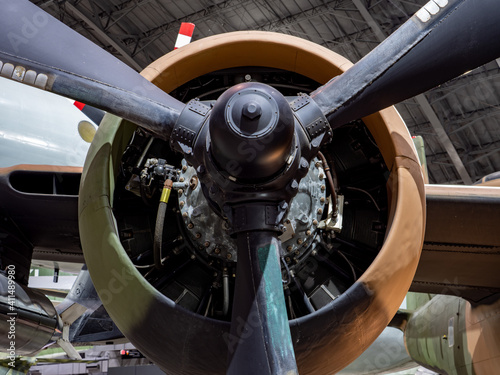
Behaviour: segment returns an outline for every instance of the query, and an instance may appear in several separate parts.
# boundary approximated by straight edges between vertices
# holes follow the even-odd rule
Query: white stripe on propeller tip
[[[174,49],[177,49],[190,43],[193,33],[194,32],[195,24],[191,23],[183,22],[180,27],[178,36],[175,45]]]

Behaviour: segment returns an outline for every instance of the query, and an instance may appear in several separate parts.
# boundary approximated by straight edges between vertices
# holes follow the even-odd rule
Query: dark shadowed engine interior
[[[163,294],[187,309],[215,319],[230,320],[237,258],[236,241],[230,237],[226,218],[215,202],[206,198],[211,193],[203,190],[194,168],[188,165],[181,155],[172,151],[167,142],[152,137],[138,128],[122,158],[121,171],[116,184],[114,208],[122,244],[137,268],[150,283]],[[283,284],[289,318],[293,319],[315,311],[335,299],[360,277],[376,256],[384,240],[387,221],[387,201],[386,180],[389,174],[378,148],[362,121],[357,121],[335,130],[332,142],[321,150],[326,162],[318,157],[311,162],[307,176],[300,181],[299,192],[292,200],[284,222],[286,230],[280,237],[282,243],[281,260]],[[185,102],[196,97],[209,106],[227,88],[242,82],[256,81],[265,83],[278,89],[291,101],[300,92],[310,92],[319,84],[299,74],[280,70],[255,67],[221,70],[195,79],[174,90],[171,95]],[[167,175],[174,181],[172,193],[167,207],[162,236],[162,267],[155,267],[153,252],[158,204],[162,187]]]

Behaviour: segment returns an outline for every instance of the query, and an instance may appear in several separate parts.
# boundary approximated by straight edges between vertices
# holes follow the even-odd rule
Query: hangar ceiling
[[[216,34],[241,30],[262,30],[288,34],[307,39],[331,49],[355,62],[364,56],[428,1],[424,0],[332,0],[191,0],[187,1],[169,0],[31,0],[31,1],[139,71],[156,59],[173,49],[180,23],[184,21],[196,23],[193,41]],[[486,175],[500,170],[500,59],[489,63],[425,93],[396,105],[412,135],[421,135],[425,140],[430,183],[470,184]]]

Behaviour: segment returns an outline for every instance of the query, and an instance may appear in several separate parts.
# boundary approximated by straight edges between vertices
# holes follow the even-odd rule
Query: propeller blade
[[[500,56],[500,8],[498,0],[432,0],[419,11],[388,38],[367,55],[344,73],[313,92],[311,96],[318,104],[334,128],[370,114],[423,92],[490,61]]]
[[[129,120],[153,132],[163,138],[167,139],[184,105],[148,81],[135,71],[99,47],[57,20],[27,0],[0,0],[0,75],[64,96],[72,98]]]
[[[283,291],[283,287],[279,257],[279,250],[281,246],[276,233],[268,231],[240,232],[237,237],[238,253],[237,274],[234,297],[230,335],[228,342],[229,354],[227,375],[234,375],[259,374],[264,375],[285,374],[289,375],[298,374],[289,326]]]

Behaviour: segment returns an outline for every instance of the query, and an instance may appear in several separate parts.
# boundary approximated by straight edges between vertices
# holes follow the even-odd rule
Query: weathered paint
[[[388,183],[391,204],[386,242],[374,262],[356,283],[345,293],[330,304],[310,315],[289,322],[300,373],[329,374],[342,368],[364,351],[386,326],[397,310],[406,293],[416,268],[423,239],[425,208],[423,180],[416,152],[407,130],[396,111],[390,108],[363,119],[380,147],[391,174]],[[130,280],[130,289],[112,295],[104,304],[119,328],[147,356],[173,374],[218,374],[224,372],[227,347],[222,337],[228,332],[229,324],[189,313],[153,289],[135,270],[118,240],[111,210],[114,172],[118,164],[119,144],[124,147],[125,137],[119,136],[119,120],[113,120],[113,124],[101,125],[87,160],[82,182],[80,211],[82,242],[88,265],[98,291],[107,294],[113,280],[113,269],[125,270],[134,280]],[[257,32],[239,32],[213,36],[191,44],[168,55],[149,66],[143,74],[166,91],[210,71],[237,66],[270,66],[297,72],[323,83],[351,66],[349,62],[333,52],[305,40],[281,34]]]
[[[500,299],[493,303],[473,306],[461,297],[438,295],[433,298],[413,315],[407,325],[405,335],[405,343],[410,356],[417,362],[430,369],[448,375],[495,375],[500,367],[500,356],[498,355],[500,347]]]
[[[238,252],[237,279],[235,285],[231,328],[228,343],[228,366],[227,375],[252,375],[256,373],[298,375],[288,320],[283,292],[279,253],[278,248],[280,244],[276,233],[267,231],[239,232],[237,236]]]

